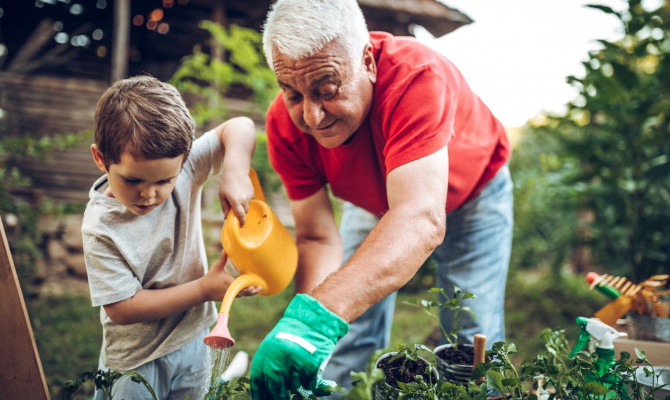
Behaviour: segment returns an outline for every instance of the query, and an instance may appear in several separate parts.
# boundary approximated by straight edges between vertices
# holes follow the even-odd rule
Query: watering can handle
[[[252,167],[250,170],[249,176],[254,190],[254,198],[259,201],[266,202],[266,201],[258,176],[256,172]]]

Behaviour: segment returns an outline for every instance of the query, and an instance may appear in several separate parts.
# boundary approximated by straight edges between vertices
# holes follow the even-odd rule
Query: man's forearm
[[[406,284],[414,275],[434,249],[442,242],[445,223],[442,217],[428,218],[412,214],[399,208],[390,211],[383,217],[371,232],[358,250],[342,268],[331,276],[311,294],[326,307],[348,322],[353,321],[370,307]]]
[[[298,266],[295,277],[295,289],[296,293],[311,293],[330,275],[340,268],[342,257],[342,249],[341,242],[335,243],[301,239],[299,238],[297,244],[299,257]]]

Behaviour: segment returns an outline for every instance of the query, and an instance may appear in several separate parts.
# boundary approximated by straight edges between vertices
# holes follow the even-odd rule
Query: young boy
[[[243,224],[254,191],[249,177],[250,163],[256,142],[255,126],[249,118],[232,118],[194,140],[195,124],[176,88],[148,76],[141,76],[115,82],[100,98],[95,115],[95,144],[91,145],[94,161],[104,175],[93,184],[82,224],[85,257],[93,307],[101,306],[103,333],[100,368],[122,371],[134,370],[145,375],[160,399],[201,399],[209,384],[208,348],[202,341],[217,316],[213,301],[222,299],[233,278],[224,271],[225,254],[208,270],[201,223],[201,192],[205,180],[221,171],[219,190],[224,216],[231,209]],[[127,380],[116,389],[115,398],[138,399],[152,398],[143,385]],[[242,295],[253,295],[258,291],[254,288],[243,291]],[[99,391],[95,399],[105,398]]]

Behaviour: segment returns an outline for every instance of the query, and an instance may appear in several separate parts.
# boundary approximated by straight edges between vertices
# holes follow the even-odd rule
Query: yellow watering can
[[[233,281],[227,290],[223,299],[216,325],[204,339],[204,343],[211,347],[219,349],[234,346],[234,341],[228,329],[229,312],[234,299],[242,289],[253,286],[263,287],[258,295],[269,296],[279,293],[287,287],[293,278],[297,265],[297,247],[291,235],[266,203],[256,172],[251,168],[250,176],[254,189],[254,198],[250,203],[245,225],[241,227],[235,214],[230,211],[223,225],[221,238],[223,247],[231,262],[240,276]]]

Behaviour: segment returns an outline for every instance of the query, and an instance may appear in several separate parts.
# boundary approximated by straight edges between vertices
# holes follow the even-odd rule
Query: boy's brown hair
[[[125,79],[118,81],[105,91],[99,100],[95,114],[95,142],[103,156],[106,169],[112,164],[119,163],[122,153],[126,150],[135,158],[149,160],[164,158],[173,158],[184,154],[184,161],[188,157],[195,134],[195,123],[178,91],[172,86],[153,77],[145,75]]]

